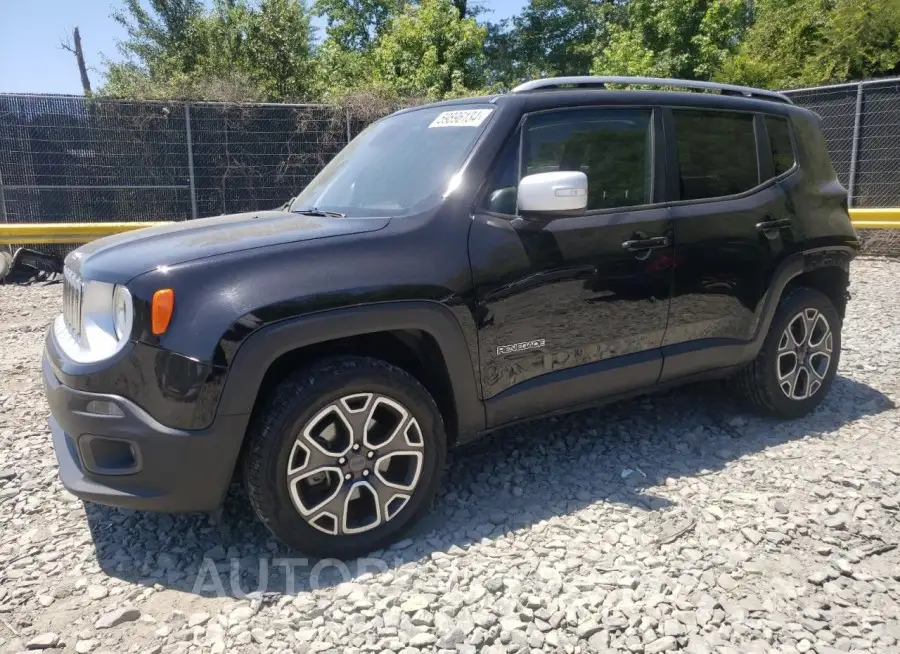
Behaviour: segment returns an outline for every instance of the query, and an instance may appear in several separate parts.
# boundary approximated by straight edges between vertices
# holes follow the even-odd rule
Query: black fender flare
[[[664,362],[659,382],[665,383],[688,379],[693,375],[702,374],[716,370],[733,369],[747,364],[757,356],[763,345],[783,294],[793,280],[805,273],[824,268],[837,267],[848,272],[850,261],[857,255],[857,250],[851,246],[833,245],[798,252],[791,255],[779,264],[774,272],[768,289],[756,314],[753,336],[747,342],[728,339],[702,339],[663,347]],[[697,355],[700,351],[704,352],[703,357]]]
[[[394,330],[415,329],[428,333],[439,346],[450,379],[460,436],[484,431],[485,425],[485,412],[483,403],[479,397],[476,376],[462,329],[452,311],[440,303],[429,301],[396,301],[327,310],[286,319],[263,327],[251,333],[238,348],[231,363],[219,404],[219,415],[247,414],[252,411],[266,372],[281,355],[296,349],[343,338]]]
[[[824,268],[836,267],[848,273],[851,260],[858,254],[856,250],[848,246],[839,246],[835,245],[812,249],[796,253],[784,261],[775,272],[771,289],[764,300],[763,307],[758,316],[754,338],[751,342],[753,357],[757,354],[765,339],[774,316],[785,290],[793,280],[803,274]]]

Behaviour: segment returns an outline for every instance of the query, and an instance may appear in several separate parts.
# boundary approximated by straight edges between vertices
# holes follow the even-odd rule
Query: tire
[[[250,502],[257,516],[275,536],[291,547],[316,557],[354,558],[386,546],[400,538],[428,509],[439,486],[446,455],[446,436],[441,414],[427,390],[407,372],[378,359],[356,357],[325,359],[283,381],[250,423],[248,448],[244,462],[244,478]]]
[[[13,259],[12,255],[4,249],[6,247],[0,244],[0,282],[2,282],[8,275],[11,272]]]
[[[840,360],[842,321],[830,299],[815,289],[799,287],[789,291],[780,302],[761,350],[751,364],[735,377],[737,390],[750,407],[761,413],[780,418],[793,419],[807,415],[821,403],[832,385]],[[798,368],[791,368],[792,361],[797,364]],[[804,343],[797,345],[802,336]]]

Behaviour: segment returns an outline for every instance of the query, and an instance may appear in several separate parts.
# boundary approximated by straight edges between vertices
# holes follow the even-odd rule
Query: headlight
[[[113,297],[113,321],[116,338],[120,341],[130,336],[132,328],[133,316],[133,305],[130,293],[126,287],[117,285],[114,290]]]
[[[74,360],[83,363],[90,363],[104,360],[109,358],[125,347],[133,330],[134,310],[132,296],[126,287],[93,280],[84,280],[79,305],[80,312],[78,316],[69,316],[69,321],[78,323],[78,329],[74,330],[70,329],[64,316],[59,316],[53,325],[59,346]]]

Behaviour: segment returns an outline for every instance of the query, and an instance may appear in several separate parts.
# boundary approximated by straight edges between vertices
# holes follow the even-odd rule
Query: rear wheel
[[[839,363],[841,340],[841,320],[830,299],[818,290],[802,287],[790,291],[781,301],[763,346],[753,363],[736,377],[738,391],[753,408],[777,417],[794,418],[806,415],[821,403],[831,386]]]
[[[283,382],[251,426],[249,451],[245,461],[245,479],[251,504],[261,520],[282,542],[315,556],[349,558],[383,547],[400,537],[426,510],[437,490],[445,458],[446,438],[440,414],[431,396],[411,375],[382,361],[368,358],[346,358],[323,361]]]

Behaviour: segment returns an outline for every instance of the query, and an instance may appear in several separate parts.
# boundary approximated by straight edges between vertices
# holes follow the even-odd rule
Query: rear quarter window
[[[785,118],[770,116],[765,116],[765,122],[773,159],[776,177],[789,171],[795,166],[796,160],[789,124]]]
[[[812,179],[823,181],[833,180],[837,177],[826,147],[826,142],[821,127],[821,120],[817,117],[810,113],[805,112],[791,117],[791,122],[798,151],[798,162],[805,174],[811,175]]]

